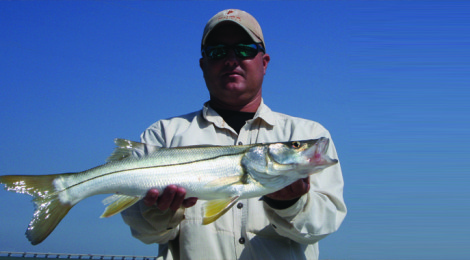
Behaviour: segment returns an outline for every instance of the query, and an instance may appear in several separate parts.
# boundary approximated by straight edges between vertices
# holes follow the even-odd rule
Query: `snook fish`
[[[31,195],[36,206],[36,210],[26,232],[26,236],[33,245],[41,243],[55,228],[62,219],[75,204],[88,197],[99,194],[115,194],[103,201],[108,205],[101,217],[109,217],[124,210],[143,198],[149,189],[156,188],[161,191],[171,183],[186,188],[187,197],[196,197],[207,201],[204,206],[203,224],[212,223],[230,209],[240,199],[258,197],[277,191],[299,179],[321,171],[338,162],[326,155],[329,142],[328,137],[313,140],[234,146],[197,146],[173,148],[160,148],[123,139],[115,139],[116,148],[105,164],[82,172],[47,175],[10,175],[0,176],[0,183],[5,184],[5,190]],[[152,151],[141,157],[133,155],[136,150],[145,151]]]

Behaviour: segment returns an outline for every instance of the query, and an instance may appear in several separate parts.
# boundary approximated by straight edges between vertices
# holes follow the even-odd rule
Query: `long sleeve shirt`
[[[243,199],[215,222],[208,225],[202,225],[202,201],[198,201],[196,205],[185,210],[181,209],[175,212],[170,210],[162,211],[153,206],[148,208],[142,201],[137,203],[122,213],[123,220],[131,227],[132,235],[147,244],[159,243],[159,257],[163,259],[318,259],[319,255],[318,241],[338,229],[346,214],[346,208],[343,198],[343,179],[339,163],[309,177],[310,179],[310,191],[304,195],[293,205],[285,209],[275,209],[257,198]],[[253,118],[247,121],[238,134],[206,103],[202,110],[181,116],[158,121],[145,130],[141,137],[141,142],[161,147],[174,147],[196,145],[236,145],[314,139],[321,137],[331,138],[327,154],[332,158],[339,158],[329,132],[317,122],[294,117],[271,111],[263,102]]]

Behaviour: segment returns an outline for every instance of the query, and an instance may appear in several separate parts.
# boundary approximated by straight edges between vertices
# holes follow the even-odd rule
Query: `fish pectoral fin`
[[[233,185],[240,185],[247,184],[243,182],[243,175],[239,176],[232,176],[219,178],[210,182],[205,185],[206,188],[217,187],[221,187]]]
[[[100,215],[101,218],[110,217],[116,214],[117,214],[131,206],[141,199],[141,196],[132,196],[116,194],[109,197],[102,201],[105,205],[109,204],[111,205],[107,206],[105,210],[101,216]]]
[[[208,201],[204,204],[204,212],[203,225],[206,225],[212,223],[224,214],[239,200],[239,195],[234,197],[227,198]]]

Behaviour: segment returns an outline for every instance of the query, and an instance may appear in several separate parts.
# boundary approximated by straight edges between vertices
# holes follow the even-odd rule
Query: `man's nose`
[[[225,63],[228,65],[233,65],[238,64],[238,58],[235,53],[235,51],[234,49],[230,49],[227,54],[227,57],[225,59]]]

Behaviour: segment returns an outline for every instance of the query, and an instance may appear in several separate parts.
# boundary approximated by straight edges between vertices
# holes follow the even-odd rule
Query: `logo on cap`
[[[237,15],[236,16],[236,11],[232,10],[227,10],[227,11],[223,13],[225,14],[221,16],[217,19],[220,20],[231,20],[241,22],[241,17]]]

